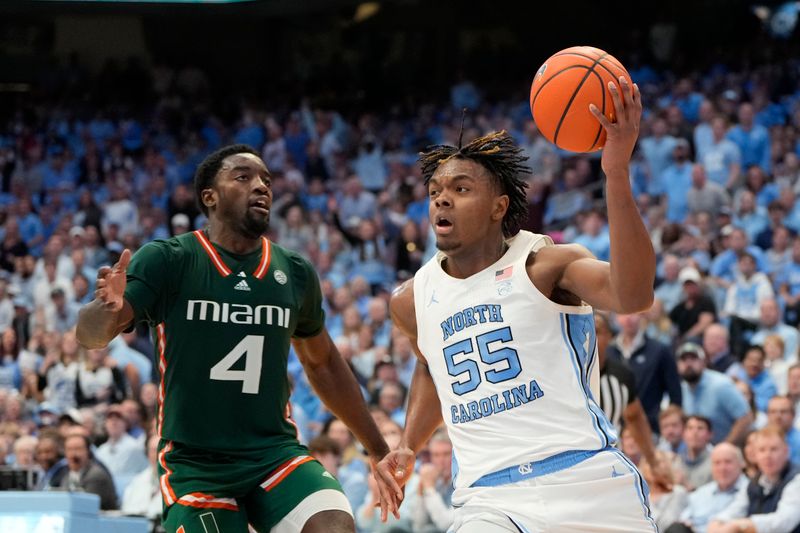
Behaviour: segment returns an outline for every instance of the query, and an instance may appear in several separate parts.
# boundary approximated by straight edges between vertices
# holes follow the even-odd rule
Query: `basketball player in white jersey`
[[[436,146],[420,158],[430,197],[430,217],[439,253],[395,292],[390,303],[394,323],[415,343],[418,359],[411,387],[405,432],[399,449],[387,455],[378,465],[377,478],[390,487],[404,484],[412,473],[416,453],[444,420],[453,444],[456,519],[451,531],[458,533],[528,532],[639,532],[656,530],[648,508],[646,485],[632,463],[613,447],[616,433],[597,403],[597,387],[590,387],[590,381],[599,380],[592,307],[629,314],[648,308],[652,302],[655,258],[649,235],[638,213],[629,182],[629,161],[637,139],[642,108],[639,90],[622,80],[610,86],[617,120],[610,123],[593,105],[591,110],[608,135],[603,154],[611,248],[611,263],[596,260],[585,248],[575,245],[554,245],[549,237],[516,230],[526,215],[523,155],[504,131],[479,138],[462,147]]]

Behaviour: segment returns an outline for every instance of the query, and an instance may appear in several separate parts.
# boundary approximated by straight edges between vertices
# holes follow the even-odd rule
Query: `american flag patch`
[[[495,280],[496,282],[505,280],[510,278],[513,270],[513,266],[509,266],[504,269],[495,272]]]

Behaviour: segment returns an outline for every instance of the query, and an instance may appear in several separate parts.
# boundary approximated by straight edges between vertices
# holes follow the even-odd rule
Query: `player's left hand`
[[[391,458],[395,452],[390,452],[378,462],[374,457],[370,457],[370,462],[372,465],[372,475],[377,483],[380,494],[381,522],[385,522],[391,512],[398,520],[400,517],[400,504],[403,500],[403,494],[402,483],[399,483],[392,474],[395,468],[388,466],[395,463],[395,459]]]
[[[606,142],[602,152],[601,166],[607,177],[622,175],[628,178],[630,160],[639,134],[639,126],[642,113],[641,95],[637,84],[631,86],[625,77],[620,76],[618,84],[613,82],[608,84],[615,110],[616,120],[612,123],[594,104],[590,104],[590,110],[606,131]]]

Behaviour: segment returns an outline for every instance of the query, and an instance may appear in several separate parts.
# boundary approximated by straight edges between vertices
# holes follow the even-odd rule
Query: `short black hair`
[[[425,185],[427,186],[431,178],[440,165],[453,158],[469,159],[481,165],[494,177],[502,192],[509,197],[509,206],[502,222],[503,233],[507,238],[515,235],[527,217],[527,199],[525,190],[529,185],[520,175],[532,173],[530,167],[523,164],[528,158],[505,130],[493,132],[475,139],[464,146],[436,145],[428,147],[419,157]]]
[[[211,187],[217,174],[221,168],[223,161],[228,157],[236,154],[247,153],[261,157],[259,153],[249,145],[241,144],[235,144],[221,148],[207,156],[199,165],[195,174],[194,183],[197,205],[204,215],[208,216],[208,208],[203,204],[201,196],[202,191]]]

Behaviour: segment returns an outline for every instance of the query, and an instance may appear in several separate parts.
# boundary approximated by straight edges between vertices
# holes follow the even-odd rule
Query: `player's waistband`
[[[484,475],[473,483],[470,487],[488,487],[508,484],[557,472],[578,464],[603,451],[611,450],[615,448],[603,448],[595,450],[571,450],[554,455],[539,461],[527,462]]]

